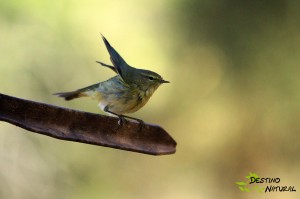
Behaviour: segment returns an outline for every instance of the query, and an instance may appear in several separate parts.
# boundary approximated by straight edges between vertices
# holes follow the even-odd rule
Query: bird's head
[[[134,84],[136,84],[140,89],[145,90],[151,89],[154,92],[161,84],[166,83],[170,83],[170,82],[165,80],[158,74],[154,72],[149,70],[138,69],[137,68],[135,72],[134,72],[132,80],[133,80]]]

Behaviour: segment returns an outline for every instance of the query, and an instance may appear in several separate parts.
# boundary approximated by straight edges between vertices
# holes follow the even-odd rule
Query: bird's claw
[[[138,119],[134,118],[129,117],[131,118],[128,119],[136,120],[139,124],[139,131],[141,131],[146,125],[143,120]],[[127,122],[124,116],[119,116],[118,125],[121,127]]]
[[[123,117],[119,117],[118,124],[118,125],[122,127],[125,123],[126,121],[127,120]]]
[[[136,119],[139,123],[139,131],[140,131],[146,126],[143,120],[137,119]]]

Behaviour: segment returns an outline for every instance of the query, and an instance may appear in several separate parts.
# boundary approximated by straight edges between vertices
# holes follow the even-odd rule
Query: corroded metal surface
[[[49,136],[59,139],[85,143],[131,151],[142,153],[155,155],[170,154],[175,153],[176,149],[176,142],[164,129],[158,126],[147,124],[140,130],[138,123],[131,121],[127,121],[122,127],[118,125],[118,118],[111,117],[64,108],[51,105],[17,98],[1,94],[0,95],[0,120],[8,122],[30,131]]]

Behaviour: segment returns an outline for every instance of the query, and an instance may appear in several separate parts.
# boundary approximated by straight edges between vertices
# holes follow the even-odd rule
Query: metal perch
[[[59,139],[78,142],[108,147],[137,152],[146,154],[159,155],[176,153],[176,142],[164,129],[158,126],[147,124],[140,130],[138,122],[128,121],[122,126],[118,126],[118,118],[79,111],[55,106],[43,103],[36,102],[5,95],[0,93],[0,120],[8,122],[30,131],[49,136]]]

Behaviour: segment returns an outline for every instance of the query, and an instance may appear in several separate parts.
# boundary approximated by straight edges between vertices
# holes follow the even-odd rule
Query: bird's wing
[[[112,70],[116,73],[118,73],[115,67],[104,63],[99,61],[95,61],[101,65],[111,69]]]
[[[127,67],[129,67],[127,63],[125,61],[119,54],[109,43],[103,35],[101,35],[103,40],[110,55],[110,58],[117,72],[122,78],[124,81],[124,76],[125,70],[123,70]]]

